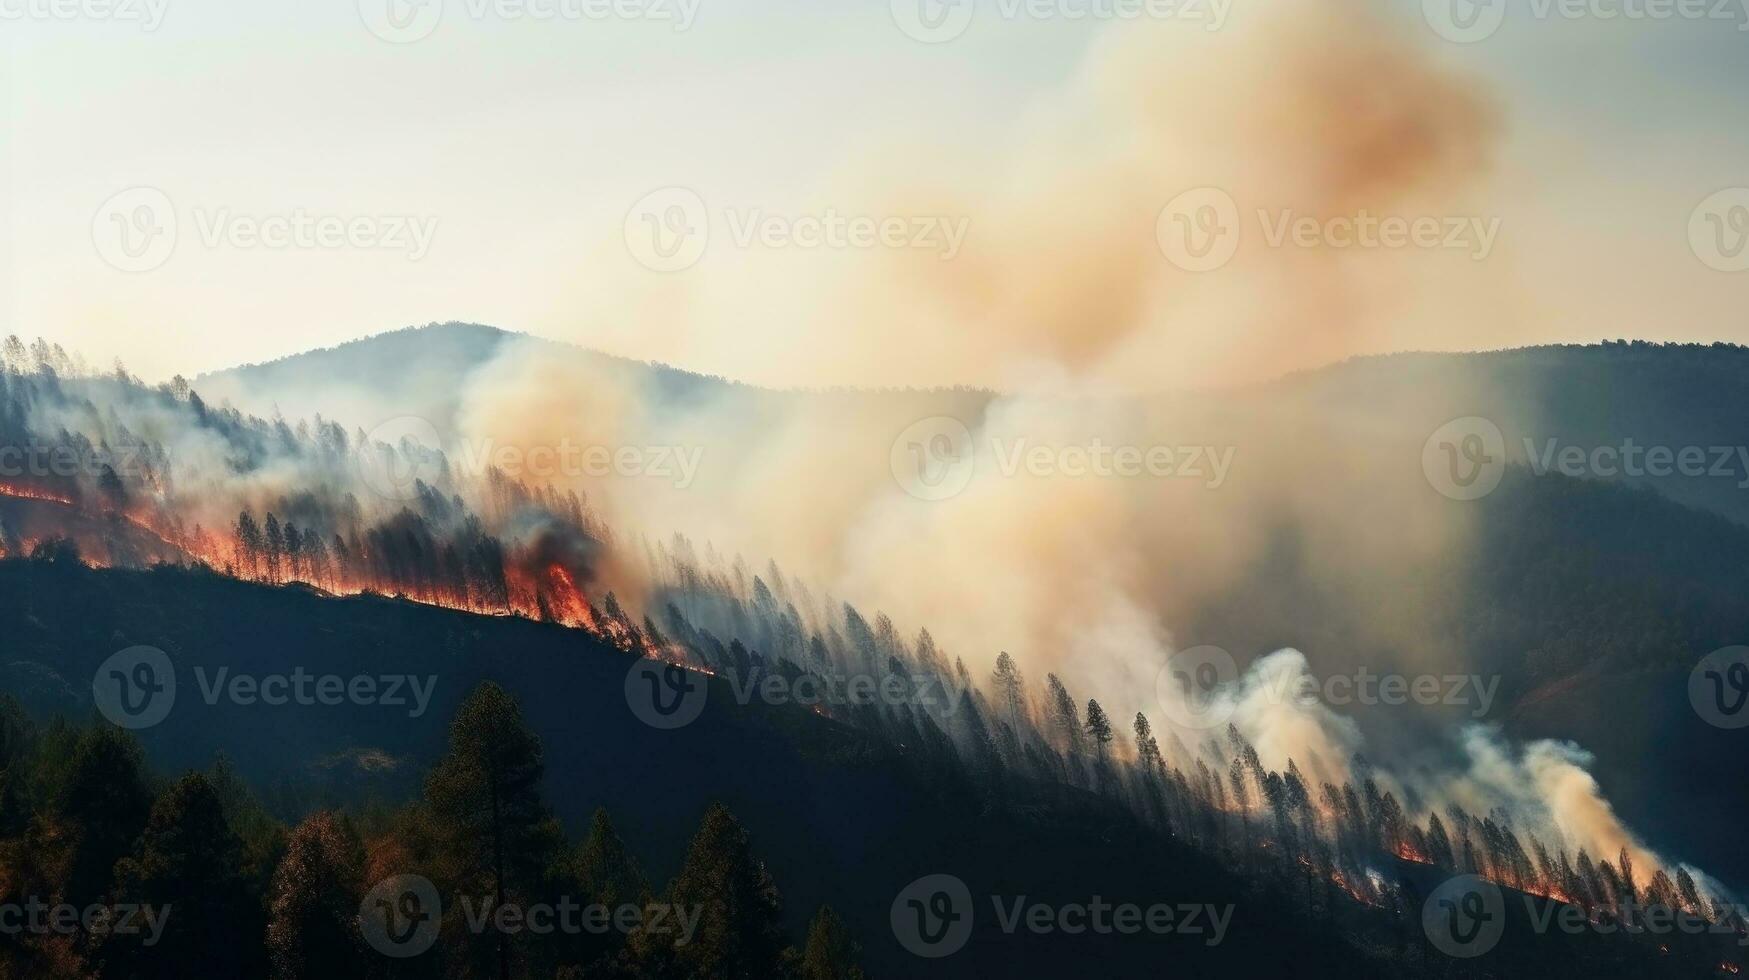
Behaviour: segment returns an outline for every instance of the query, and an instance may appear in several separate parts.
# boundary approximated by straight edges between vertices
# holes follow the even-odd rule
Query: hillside
[[[707,804],[722,800],[743,821],[782,888],[793,931],[823,902],[838,908],[863,942],[876,976],[1055,976],[1082,969],[1113,977],[1152,976],[1164,956],[1189,975],[1370,975],[1344,944],[1195,852],[1140,826],[1120,808],[1089,797],[1018,788],[1008,807],[990,811],[972,786],[942,777],[925,755],[899,752],[796,706],[737,705],[727,685],[714,685],[700,721],[674,732],[651,730],[628,711],[623,684],[632,660],[575,630],[512,619],[474,616],[379,598],[336,599],[172,569],[130,572],[0,561],[0,617],[16,625],[0,676],[0,688],[24,696],[35,714],[92,715],[89,676],[111,652],[137,643],[158,646],[175,662],[179,685],[174,708],[164,723],[139,733],[152,765],[169,774],[206,767],[222,752],[283,819],[293,820],[323,805],[409,799],[442,748],[447,722],[466,693],[483,680],[494,680],[516,696],[545,747],[548,798],[574,835],[582,832],[594,807],[605,806],[653,881],[667,879]],[[899,946],[888,923],[889,903],[909,881],[932,873],[954,873],[977,889],[1061,902],[1087,901],[1089,888],[1111,901],[1235,903],[1230,940],[1213,947],[1172,937],[1087,937],[1071,942],[1032,942],[1007,936],[980,909],[980,930],[966,951],[946,962],[919,961]],[[195,671],[222,668],[241,674],[419,675],[437,678],[429,711],[418,718],[384,706],[206,704]]]
[[[1531,467],[1523,440],[1563,445],[1732,446],[1749,444],[1749,413],[1729,410],[1749,383],[1749,349],[1731,346],[1612,344],[1460,354],[1402,354],[1358,359],[1249,389],[1195,396],[1159,395],[1164,410],[1218,432],[1292,427],[1330,447],[1301,459],[1332,473],[1362,466],[1394,479],[1427,435],[1451,418],[1480,415],[1501,426],[1510,464],[1501,488],[1482,501],[1449,506],[1468,523],[1467,544],[1405,574],[1382,575],[1362,602],[1332,593],[1328,552],[1306,525],[1283,524],[1257,564],[1219,591],[1189,606],[1161,597],[1183,636],[1216,638],[1244,663],[1285,646],[1299,649],[1324,674],[1364,667],[1413,670],[1429,656],[1500,680],[1499,706],[1486,720],[1520,737],[1571,740],[1597,756],[1595,775],[1631,823],[1733,881],[1749,881],[1749,861],[1735,844],[1730,816],[1748,802],[1749,771],[1724,732],[1703,725],[1686,705],[1686,673],[1700,655],[1749,637],[1749,571],[1740,557],[1749,552],[1749,496],[1736,477],[1572,477]],[[453,325],[362,340],[348,349],[393,353],[360,357],[359,364],[393,363],[416,378],[425,359],[452,370],[508,336],[488,329]],[[1439,747],[1461,716],[1422,716],[1352,708],[1374,743]],[[896,421],[937,411],[941,403],[920,392],[857,395]],[[1374,621],[1398,610],[1414,610],[1408,649],[1380,639]],[[1342,481],[1349,509],[1365,514],[1383,482]],[[733,398],[819,399],[830,396],[763,393],[741,387]],[[257,398],[275,391],[271,377],[246,369]],[[357,389],[376,369],[336,372]],[[959,405],[975,414],[984,399],[967,393]],[[753,453],[761,434],[749,431],[739,452]],[[1670,759],[1711,759],[1707,767],[1670,765]],[[1316,487],[1320,472],[1301,468],[1297,477]],[[1432,494],[1413,472],[1419,494]]]

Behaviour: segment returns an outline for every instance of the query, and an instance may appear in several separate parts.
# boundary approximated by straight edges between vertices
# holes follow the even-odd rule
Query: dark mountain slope
[[[627,706],[623,684],[632,660],[572,630],[516,619],[474,616],[382,598],[331,599],[300,588],[272,588],[184,570],[94,571],[69,563],[0,561],[0,622],[11,624],[0,689],[20,694],[36,713],[92,714],[91,676],[112,652],[140,643],[160,647],[177,666],[176,706],[163,723],[139,733],[154,767],[170,772],[205,766],[222,751],[283,817],[294,817],[325,803],[410,797],[441,749],[448,720],[469,689],[490,678],[514,693],[545,745],[548,797],[576,836],[596,806],[606,806],[656,882],[668,877],[708,802],[724,800],[747,826],[783,890],[793,930],[822,902],[837,906],[863,942],[879,976],[1153,976],[1164,961],[1185,976],[1370,975],[1341,940],[1194,852],[1145,829],[1120,807],[1079,792],[1015,786],[1007,805],[992,810],[964,780],[948,778],[917,750],[889,748],[796,706],[737,705],[727,684],[714,683],[702,718],[682,730],[661,733],[638,722]],[[1095,892],[1107,902],[1235,904],[1229,936],[1216,947],[1188,937],[1009,936],[996,927],[990,893],[1055,903],[1090,901]],[[236,674],[416,675],[437,681],[428,712],[413,718],[407,707],[208,704],[202,689],[222,667]],[[915,958],[900,948],[888,923],[889,905],[905,884],[934,872],[958,875],[978,894],[977,930],[968,949],[939,963]]]

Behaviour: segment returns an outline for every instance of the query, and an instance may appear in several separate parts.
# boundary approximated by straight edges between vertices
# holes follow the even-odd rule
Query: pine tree
[[[723,804],[711,805],[690,847],[683,869],[670,889],[670,902],[684,914],[700,914],[697,933],[689,944],[672,947],[670,955],[681,976],[725,980],[767,980],[780,974],[784,958],[780,896],[764,865],[753,856],[748,835]]]
[[[247,570],[246,575],[252,576],[258,574],[260,559],[264,549],[264,541],[260,527],[246,509],[240,513],[234,531],[238,542],[239,564]]]
[[[571,862],[570,876],[586,903],[605,907],[611,915],[624,905],[645,906],[650,898],[649,888],[641,869],[618,835],[605,808],[595,810],[589,833]],[[625,937],[616,931],[600,936],[582,936],[571,951],[571,958],[587,966],[601,963],[617,955],[625,943]]]
[[[1087,717],[1085,731],[1093,745],[1095,756],[1096,772],[1099,782],[1099,786],[1103,788],[1108,762],[1109,747],[1115,737],[1113,729],[1107,716],[1097,701],[1090,699],[1087,705]]]
[[[263,548],[265,556],[269,581],[276,583],[281,580],[280,563],[285,550],[285,539],[278,520],[270,511],[266,516],[263,528]]]
[[[618,835],[605,808],[598,808],[595,812],[588,835],[579,849],[576,860],[576,876],[581,888],[590,901],[613,907],[628,903],[641,903],[648,898],[649,889],[643,872]]]
[[[67,903],[81,907],[99,901],[109,889],[117,862],[127,855],[150,815],[151,797],[144,783],[142,750],[130,734],[111,728],[95,728],[80,736],[53,806],[53,833],[61,855],[59,876]]]
[[[865,974],[859,963],[861,950],[835,911],[829,906],[824,906],[817,913],[810,927],[800,963],[800,980],[864,980]]]
[[[1692,875],[1685,867],[1678,867],[1676,878],[1677,890],[1686,908],[1697,913],[1704,913],[1706,907],[1698,894],[1698,888]]]
[[[1064,753],[1069,767],[1071,782],[1079,773],[1084,734],[1074,700],[1056,674],[1048,674],[1046,680],[1050,726],[1056,737],[1059,749]]]
[[[363,889],[364,846],[347,821],[330,812],[320,812],[306,819],[290,835],[285,856],[275,872],[269,894],[270,913],[266,941],[274,980],[346,976],[367,953],[362,946],[358,918]]]
[[[498,685],[487,682],[475,690],[462,705],[451,725],[449,748],[426,781],[425,800],[437,829],[439,858],[446,880],[473,902],[528,903],[545,888],[562,835],[539,793],[544,770],[541,740],[526,727],[516,701]],[[457,944],[475,972],[487,968],[483,960],[496,959],[496,973],[505,980],[511,975],[511,937],[500,931],[483,940],[473,936]],[[452,934],[460,932],[460,902],[446,902]]]
[[[1627,848],[1623,846],[1619,853],[1617,866],[1624,898],[1630,902],[1638,902],[1638,889],[1635,881],[1633,864]]]
[[[1018,730],[1023,713],[1024,701],[1024,681],[1015,661],[1009,653],[1001,652],[998,656],[992,678],[997,703],[1002,707],[1007,722]]]
[[[1087,707],[1087,718],[1085,730],[1093,742],[1096,753],[1102,765],[1105,760],[1108,747],[1114,739],[1114,732],[1107,716],[1096,700],[1089,700]]]
[[[1166,801],[1167,774],[1166,767],[1157,740],[1145,715],[1138,711],[1134,723],[1134,731],[1138,753],[1137,764],[1140,771],[1144,795],[1156,815],[1162,822],[1168,835],[1173,834],[1173,825]]]
[[[1134,729],[1138,753],[1138,762],[1144,774],[1151,780],[1162,778],[1165,773],[1165,765],[1157,740],[1152,733],[1151,726],[1145,714],[1138,712],[1134,722]]]
[[[181,978],[192,963],[214,976],[258,976],[266,969],[261,943],[265,922],[241,872],[244,846],[225,820],[222,802],[206,776],[193,772],[177,782],[156,802],[133,855],[116,865],[117,893],[121,901],[168,912],[162,934],[154,946],[144,946],[142,936],[116,936],[104,944],[103,959],[123,976]]]
[[[1430,817],[1427,835],[1428,845],[1428,857],[1436,867],[1449,872],[1453,870],[1454,860],[1451,843],[1443,823],[1436,813]]]
[[[26,794],[27,789],[25,764],[35,738],[34,728],[17,699],[9,694],[0,694],[0,842],[24,835],[30,816],[30,804]]]
[[[1241,862],[1249,857],[1250,843],[1249,820],[1250,797],[1249,786],[1249,773],[1241,758],[1235,757],[1231,762],[1228,776],[1230,781],[1241,824],[1244,852],[1241,856]]]

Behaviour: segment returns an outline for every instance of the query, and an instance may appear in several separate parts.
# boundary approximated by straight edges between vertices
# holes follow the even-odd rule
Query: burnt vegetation
[[[1704,975],[1733,970],[1745,926],[1731,905],[1686,874],[1637,868],[1628,853],[1592,854],[1535,835],[1521,814],[1440,809],[1395,797],[1365,759],[1350,760],[1353,782],[1311,778],[1295,761],[1271,770],[1235,727],[1188,745],[1146,714],[1120,719],[1074,694],[1074,678],[1035,674],[1007,652],[978,674],[923,630],[913,636],[770,565],[758,570],[685,539],[618,544],[578,495],[522,486],[493,472],[469,479],[417,445],[379,446],[330,422],[265,421],[205,404],[185,382],[148,389],[121,369],[94,375],[48,344],[0,348],[0,447],[79,465],[26,467],[0,485],[0,599],[18,641],[0,714],[0,900],[153,901],[193,911],[200,928],[168,935],[165,955],[82,933],[33,938],[0,951],[0,968],[13,976],[169,976],[202,961],[229,975],[855,977],[865,958],[891,974],[959,971],[906,958],[887,937],[885,904],[912,877],[956,871],[981,894],[1007,890],[1085,899],[1084,891],[1233,901],[1242,908],[1232,948],[1066,944],[1046,952],[982,924],[960,964],[1036,976],[1097,960],[1118,976],[1170,955],[1197,969],[1486,976],[1577,968],[1596,975]],[[445,680],[448,738],[435,721],[349,715],[331,732],[282,733],[275,719],[197,702],[141,744],[89,718],[82,686],[101,656],[135,641],[161,645],[181,667],[252,661],[253,669],[286,671],[324,654],[336,670],[432,671]],[[360,956],[353,915],[371,883],[401,872],[428,876],[446,895],[670,897],[698,901],[722,916],[706,945],[685,949],[634,934],[592,944],[473,936],[448,919],[438,954],[407,964]],[[1453,874],[1477,874],[1516,896],[1574,906],[1594,928],[1574,937],[1515,930],[1489,958],[1459,963],[1430,948],[1420,917],[1428,891]],[[618,686],[634,657],[684,665],[709,686],[711,707],[697,728],[653,747]],[[584,818],[608,804],[624,828],[651,826],[646,853],[680,854],[677,813],[704,824],[666,889],[655,891],[607,817]],[[787,912],[739,822],[698,797],[723,788],[818,913]],[[596,588],[601,557],[615,546],[641,559],[649,589],[639,610]],[[513,756],[517,799],[480,823],[479,771],[494,751]],[[1646,906],[1680,909],[1717,927],[1709,936],[1651,935],[1635,929]],[[360,455],[414,477],[390,503],[357,494]],[[772,676],[828,695],[807,704],[747,704],[736,694]],[[1503,589],[1497,616],[1474,626],[1500,648],[1535,628]],[[1536,681],[1576,669],[1576,653],[1551,635],[1532,656]],[[223,470],[198,487],[171,462],[196,444]],[[134,432],[113,408],[120,402],[172,423]],[[1561,610],[1617,600],[1562,583]],[[895,698],[855,697],[856,677],[905,693]],[[598,710],[583,722],[563,696],[582,690]],[[1703,631],[1724,604],[1682,609]],[[1645,495],[1615,490],[1596,510],[1620,524],[1610,506]],[[173,781],[155,773],[147,755],[189,771]],[[1533,500],[1510,485],[1501,500],[1539,514]],[[1549,571],[1557,584],[1591,577],[1567,565]],[[826,813],[839,823],[804,834],[800,825]],[[1665,634],[1646,601],[1627,608]],[[562,784],[601,777],[596,794]]]

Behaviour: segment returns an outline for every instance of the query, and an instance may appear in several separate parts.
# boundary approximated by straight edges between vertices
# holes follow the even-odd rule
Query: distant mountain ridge
[[[1558,345],[1468,353],[1410,352],[1359,357],[1258,385],[1207,392],[1135,396],[1135,402],[1202,409],[1231,406],[1312,412],[1364,426],[1369,418],[1388,417],[1397,423],[1419,422],[1429,434],[1453,418],[1480,417],[1497,424],[1504,437],[1508,462],[1547,469],[1565,447],[1590,451],[1600,446],[1706,450],[1709,470],[1719,462],[1714,449],[1729,449],[1730,474],[1709,476],[1607,474],[1604,479],[1651,488],[1683,504],[1704,508],[1749,526],[1749,348],[1732,344],[1660,344],[1619,341],[1587,346]],[[513,344],[530,344],[616,372],[672,407],[723,395],[768,404],[816,398],[855,398],[887,405],[896,418],[941,410],[980,413],[998,394],[978,389],[785,391],[763,388],[656,363],[630,360],[566,343],[476,324],[450,322],[398,330],[271,361],[200,375],[193,384],[210,403],[230,402],[255,415],[300,418],[318,415],[368,429],[394,415],[418,416],[442,426],[455,418],[464,388],[474,371]]]

